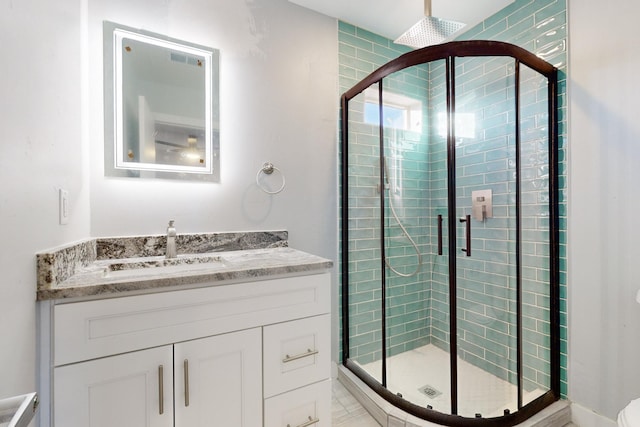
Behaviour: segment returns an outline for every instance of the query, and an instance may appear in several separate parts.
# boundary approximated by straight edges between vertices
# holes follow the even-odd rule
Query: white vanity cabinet
[[[210,426],[213,418],[218,425],[249,427],[261,425],[262,397],[260,388],[261,362],[261,328],[254,329],[190,341],[173,345],[133,352],[55,368],[55,425],[71,427],[130,426],[168,427],[177,426]]]
[[[105,299],[62,303],[48,302],[41,307],[43,338],[41,344],[50,355],[49,369],[42,373],[41,389],[52,391],[42,404],[41,427],[163,426],[192,427],[205,426],[264,427],[330,426],[330,278],[328,273],[316,274]]]

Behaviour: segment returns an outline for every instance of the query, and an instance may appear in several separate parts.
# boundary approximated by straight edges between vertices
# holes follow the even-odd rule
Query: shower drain
[[[425,386],[419,388],[418,390],[422,393],[428,397],[433,399],[442,394],[443,393],[439,391],[435,388],[429,385],[425,385]]]

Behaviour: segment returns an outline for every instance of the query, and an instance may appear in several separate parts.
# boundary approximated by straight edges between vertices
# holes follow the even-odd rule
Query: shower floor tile
[[[450,413],[450,385],[449,354],[434,345],[428,345],[391,357],[387,361],[387,388],[394,393],[401,393],[404,399],[425,407],[429,405],[439,412]],[[483,417],[501,416],[506,408],[515,413],[517,409],[517,387],[469,363],[458,358],[458,413],[463,416],[472,417],[477,413],[481,413]],[[379,379],[381,370],[381,360],[361,366],[373,377]],[[524,394],[523,401],[527,403],[543,394],[544,390],[535,390]],[[435,389],[442,394],[432,398],[419,391],[427,385]]]

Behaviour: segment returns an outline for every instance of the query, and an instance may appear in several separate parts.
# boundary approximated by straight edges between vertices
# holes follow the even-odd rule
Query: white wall
[[[635,295],[640,286],[640,271],[637,264],[640,259],[640,229],[637,225],[640,208],[640,85],[638,77],[640,58],[637,44],[640,34],[637,18],[640,14],[640,3],[634,0],[619,0],[606,6],[599,0],[569,0],[570,53],[569,76],[570,114],[569,121],[570,151],[570,171],[568,260],[569,264],[569,398],[581,406],[612,419],[630,399],[640,397],[640,306],[635,301]]]
[[[229,231],[289,229],[291,246],[336,260],[336,228],[337,36],[336,21],[281,0],[108,0],[0,0],[0,178],[4,185],[0,193],[0,344],[0,398],[35,390],[36,327],[35,322],[35,252],[89,237],[165,232],[167,220],[174,218],[179,232]],[[105,178],[103,174],[102,42],[101,34],[104,19],[221,49],[221,137],[222,179],[220,184]],[[268,196],[255,187],[255,175],[264,161],[272,161],[286,175],[287,187],[280,195]],[[58,225],[57,189],[66,188],[71,196],[71,217],[68,225]]]
[[[89,214],[87,152],[82,136],[80,41],[80,9],[78,1],[64,0],[53,2],[34,0],[7,1],[0,0],[0,167],[0,242],[0,398],[35,391],[35,374],[36,340],[35,295],[36,285],[35,252],[84,238],[89,234]],[[70,190],[71,222],[65,226],[58,225],[58,188]]]
[[[335,259],[336,231],[336,140],[338,108],[337,85],[337,32],[335,20],[293,5],[285,0],[237,1],[213,0],[179,0],[167,2],[148,0],[89,1],[90,75],[102,75],[102,23],[104,19],[221,49],[221,184],[205,184],[170,181],[105,178],[103,174],[103,119],[101,79],[92,80],[90,91],[90,127],[92,158],[91,177],[92,232],[95,236],[164,233],[168,219],[175,219],[178,232],[229,231],[288,229],[291,246]],[[285,174],[287,185],[282,193],[271,197],[259,190],[255,183],[256,173],[266,160],[273,162]],[[280,176],[273,174],[273,187],[278,188]]]

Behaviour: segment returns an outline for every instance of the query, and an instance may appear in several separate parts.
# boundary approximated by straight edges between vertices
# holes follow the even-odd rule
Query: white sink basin
[[[140,275],[153,274],[154,270],[162,269],[162,272],[198,270],[207,269],[213,269],[225,267],[224,261],[222,257],[209,255],[194,254],[192,255],[180,255],[176,258],[154,257],[150,257],[123,259],[109,261],[104,270],[105,277],[122,276],[136,276]]]
[[[179,257],[175,258],[152,257],[146,258],[133,258],[129,260],[121,260],[109,264],[107,268],[110,271],[116,271],[136,269],[162,267],[185,265],[205,264],[214,263],[221,263],[223,259],[219,256],[185,255],[180,255]]]

